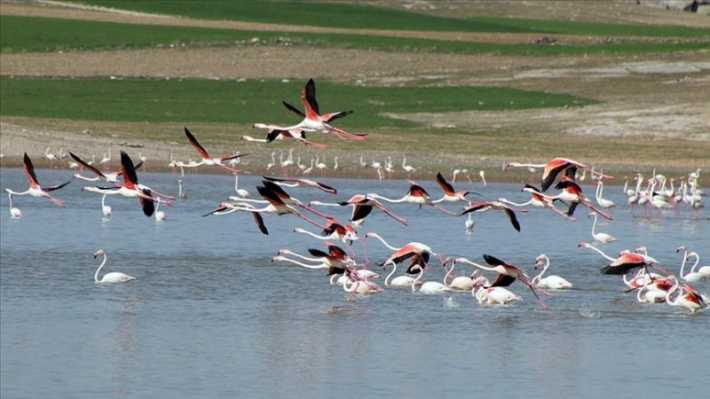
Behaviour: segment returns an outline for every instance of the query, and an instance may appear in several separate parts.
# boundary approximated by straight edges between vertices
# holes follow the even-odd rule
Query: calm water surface
[[[449,257],[465,256],[481,263],[484,252],[518,265],[532,275],[535,256],[545,252],[553,262],[549,274],[559,274],[574,283],[576,288],[544,298],[550,310],[542,310],[528,289],[517,282],[510,288],[525,299],[511,306],[480,306],[466,293],[429,296],[402,289],[386,289],[384,293],[351,301],[340,287],[328,284],[325,272],[269,261],[281,247],[305,254],[308,248],[326,248],[322,242],[292,231],[294,227],[316,228],[293,216],[265,217],[270,236],[260,234],[249,214],[201,217],[235,192],[232,177],[194,174],[183,177],[187,200],[176,202],[163,223],[143,216],[136,200],[108,197],[114,216],[103,222],[100,195],[82,192],[78,180],[55,194],[67,203],[60,209],[47,200],[16,196],[15,205],[23,210],[22,219],[10,219],[6,194],[2,196],[0,276],[0,395],[4,398],[95,398],[101,396],[152,397],[199,397],[330,398],[457,397],[598,398],[601,394],[623,398],[705,397],[710,379],[709,312],[692,315],[666,305],[639,305],[617,277],[600,275],[597,269],[609,263],[592,251],[576,247],[580,241],[590,241],[591,220],[580,206],[576,224],[539,208],[518,216],[523,230],[518,234],[501,212],[478,214],[473,234],[464,233],[464,218],[455,218],[434,210],[402,204],[389,204],[390,210],[410,220],[407,228],[375,211],[358,230],[361,236],[373,230],[397,246],[418,240]],[[615,243],[599,245],[609,255],[644,245],[662,265],[677,274],[681,259],[675,248],[682,244],[710,258],[710,228],[706,210],[698,221],[689,213],[665,213],[660,221],[630,216],[620,187],[606,187],[605,196],[623,205],[611,211],[615,220],[600,222],[598,229],[619,238]],[[339,189],[337,197],[309,189],[287,189],[301,200],[345,200],[357,193],[375,192],[400,198],[408,187],[407,181],[323,180]],[[119,271],[138,277],[128,284],[106,285],[93,283],[93,275],[100,262],[91,255],[102,247],[110,257],[104,271]],[[482,199],[507,198],[521,202],[528,200],[517,184],[459,184],[482,193]],[[156,189],[176,194],[178,175],[142,173],[140,181]],[[26,180],[21,169],[1,169],[0,187],[26,190]],[[40,181],[48,186],[70,178],[69,171],[37,170]],[[375,241],[368,245],[368,256],[381,263],[391,252]],[[241,176],[240,186],[255,194],[258,177]],[[350,208],[320,208],[345,221]],[[433,181],[419,182],[437,199],[441,192]],[[433,267],[424,280],[442,280],[443,268]],[[362,245],[356,242],[353,247],[362,261]],[[695,285],[707,294],[710,282]]]

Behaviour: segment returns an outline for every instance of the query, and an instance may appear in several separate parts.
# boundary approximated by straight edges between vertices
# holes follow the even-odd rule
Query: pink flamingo
[[[24,168],[29,184],[29,188],[25,191],[21,192],[17,192],[7,188],[4,190],[10,195],[22,196],[27,195],[35,197],[43,197],[48,199],[59,206],[63,206],[63,201],[56,199],[48,193],[60,189],[70,183],[70,181],[61,184],[50,186],[41,187],[36,176],[32,162],[32,161],[25,151],[23,160]]]

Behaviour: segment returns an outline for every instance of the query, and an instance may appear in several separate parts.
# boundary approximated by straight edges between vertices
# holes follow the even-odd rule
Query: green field
[[[16,52],[29,52],[167,47],[173,45],[184,46],[227,46],[244,45],[257,36],[263,43],[276,45],[286,39],[294,46],[329,47],[409,52],[413,51],[468,54],[487,53],[506,55],[538,55],[542,56],[600,54],[629,54],[692,51],[710,48],[710,43],[700,42],[665,43],[647,42],[604,42],[592,45],[554,45],[486,43],[417,39],[365,35],[248,31],[167,26],[140,25],[45,18],[2,16],[0,20],[0,50],[5,53]]]
[[[681,37],[708,37],[710,33],[706,30],[669,26],[653,26],[622,24],[609,24],[510,18],[483,17],[462,19],[440,17],[364,4],[328,3],[318,3],[299,1],[230,1],[224,0],[178,1],[160,0],[89,0],[81,3],[143,12],[187,17],[199,19],[226,20],[338,28],[462,32],[525,33],[618,36]]]
[[[297,123],[299,119],[284,108],[280,101],[285,100],[301,108],[300,92],[305,82],[257,81],[236,82],[232,81],[162,79],[30,79],[1,77],[0,85],[1,116],[13,116],[103,121],[116,121],[238,123],[264,122],[285,125]],[[341,126],[359,129],[413,126],[412,122],[402,121],[379,116],[383,113],[447,112],[471,110],[489,110],[522,109],[589,105],[596,101],[562,94],[525,91],[509,88],[479,87],[369,87],[334,84],[327,81],[317,81],[318,99],[323,113],[351,109],[356,113],[337,123]]]

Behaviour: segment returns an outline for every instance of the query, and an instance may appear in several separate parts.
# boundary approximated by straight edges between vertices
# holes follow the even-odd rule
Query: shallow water
[[[232,176],[192,174],[183,177],[187,199],[165,209],[169,219],[161,223],[142,215],[137,200],[107,197],[114,214],[108,221],[102,220],[100,195],[82,192],[78,180],[54,194],[67,203],[61,209],[45,199],[15,197],[15,205],[23,210],[22,219],[10,219],[6,194],[2,197],[0,223],[0,343],[1,397],[7,398],[127,396],[138,397],[266,397],[299,398],[366,397],[371,398],[504,396],[536,398],[598,398],[601,392],[617,397],[657,398],[703,396],[710,373],[707,311],[692,315],[667,305],[639,305],[617,277],[600,275],[597,269],[609,263],[599,255],[576,244],[590,240],[591,221],[580,206],[576,224],[539,208],[518,214],[523,232],[515,232],[502,212],[476,214],[473,234],[464,233],[464,219],[406,204],[391,204],[387,207],[410,221],[406,228],[376,210],[358,230],[361,236],[373,230],[397,246],[417,240],[450,257],[467,257],[482,264],[481,254],[490,253],[533,274],[535,256],[546,252],[553,264],[548,274],[559,274],[575,284],[575,289],[543,298],[550,310],[542,310],[528,289],[518,281],[509,288],[525,299],[511,306],[481,306],[467,292],[430,296],[387,287],[383,293],[348,301],[342,288],[328,284],[325,272],[269,261],[281,247],[305,254],[308,248],[326,248],[314,238],[292,232],[294,227],[317,229],[292,216],[264,217],[271,234],[261,235],[249,214],[201,217],[234,193]],[[686,212],[665,212],[660,221],[630,215],[619,187],[607,187],[604,196],[622,205],[612,211],[614,221],[601,221],[597,228],[618,238],[618,242],[598,245],[609,255],[644,245],[662,265],[677,274],[681,258],[675,248],[682,244],[710,257],[710,222]],[[346,200],[355,193],[375,192],[398,198],[408,189],[406,181],[324,179],[340,191],[335,197],[312,189],[286,189],[301,200]],[[91,255],[101,247],[109,254],[105,271],[119,271],[138,277],[128,284],[106,285],[93,283],[93,275],[100,262]],[[507,184],[456,184],[482,193],[481,199],[507,198],[521,202],[527,199],[520,186]],[[141,182],[161,191],[177,194],[177,175],[141,173]],[[27,182],[21,169],[1,169],[0,187],[24,190]],[[69,171],[37,170],[41,182],[50,185],[70,178]],[[391,253],[377,242],[370,242],[367,255],[380,263]],[[255,195],[259,177],[241,176],[239,185]],[[346,221],[350,208],[318,208]],[[439,265],[426,274],[425,280],[441,280],[445,272]],[[420,182],[436,199],[441,195],[434,181]],[[710,282],[695,284],[707,295]],[[362,261],[362,245],[356,242],[353,247]],[[458,265],[459,275],[472,270]]]

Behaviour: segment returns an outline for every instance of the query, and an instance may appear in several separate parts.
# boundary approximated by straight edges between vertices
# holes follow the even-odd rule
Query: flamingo
[[[123,183],[118,187],[97,187],[85,186],[81,190],[104,194],[115,195],[117,194],[129,198],[138,198],[144,213],[147,217],[151,217],[155,211],[154,202],[158,200],[151,195],[155,192],[158,195],[163,196],[170,200],[175,198],[163,195],[146,186],[139,184],[135,168],[131,159],[126,152],[121,151],[121,173],[123,177]],[[166,202],[166,205],[171,205],[171,202]]]
[[[468,213],[477,212],[483,212],[491,210],[498,211],[504,211],[516,231],[520,232],[521,227],[518,221],[515,213],[512,208],[503,203],[499,201],[483,201],[481,202],[474,203],[464,209],[458,216],[461,216]],[[518,209],[518,211],[523,212],[528,212],[524,209]]]
[[[101,279],[98,278],[101,269],[103,268],[107,261],[107,255],[103,249],[100,249],[93,254],[95,260],[99,256],[103,255],[103,260],[101,264],[95,272],[94,279],[96,283],[122,283],[130,281],[135,279],[135,277],[119,272],[112,272],[104,274]]]
[[[270,124],[258,123],[254,123],[252,128],[267,130],[267,134],[265,139],[258,139],[248,135],[242,135],[241,140],[252,142],[258,142],[269,143],[275,140],[284,140],[285,138],[292,139],[307,146],[309,145],[319,149],[325,149],[328,147],[323,144],[313,142],[306,139],[306,131],[301,128],[292,126],[290,127],[283,127]]]
[[[558,209],[554,205],[554,200],[550,199],[550,197],[544,194],[534,186],[526,184],[522,190],[523,192],[527,192],[531,194],[531,198],[529,201],[522,203],[517,203],[503,198],[499,198],[498,201],[510,205],[518,207],[524,207],[529,205],[534,207],[550,209],[569,220],[576,221],[574,217],[570,216],[566,213]],[[563,202],[559,198],[558,201]]]
[[[110,164],[111,160],[111,154],[110,149],[109,147],[107,155],[105,152],[103,156],[99,163],[103,165],[103,164],[107,165]]]
[[[607,220],[612,220],[611,216],[595,207],[591,203],[584,195],[580,186],[567,176],[563,176],[560,181],[555,187],[557,189],[562,189],[563,191],[559,195],[547,197],[550,199],[560,199],[571,202],[570,203],[567,215],[572,216],[578,204],[581,204],[598,213]]]
[[[111,206],[107,205],[106,205],[105,201],[106,197],[109,194],[104,194],[102,197],[102,209],[103,217],[104,219],[108,219],[110,218],[112,214],[112,210]]]
[[[96,168],[73,153],[69,151],[69,154],[78,164],[92,172],[97,176],[93,178],[86,177],[76,172],[73,176],[74,178],[83,180],[88,181],[101,181],[110,183],[119,184],[119,178],[121,175],[121,169],[115,172],[109,173],[105,173]]]
[[[234,209],[250,212],[253,214],[256,223],[262,233],[268,236],[268,231],[260,214],[263,213],[274,213],[280,216],[283,215],[290,214],[300,218],[322,229],[326,227],[310,219],[300,213],[291,205],[286,204],[280,196],[277,193],[273,191],[273,188],[266,185],[261,186],[257,186],[257,190],[262,197],[270,203],[267,206],[262,208],[256,208],[246,204],[233,206]],[[261,183],[271,183],[266,180]],[[218,210],[216,210],[211,213],[214,213]]]
[[[326,169],[328,169],[327,165],[323,162],[319,162],[319,158],[320,157],[316,156],[315,165],[315,167],[321,171],[321,177],[324,177]]]
[[[7,188],[4,190],[10,195],[15,195],[20,196],[29,195],[35,197],[43,197],[48,199],[59,206],[63,206],[63,201],[56,199],[48,193],[60,189],[70,183],[70,181],[58,185],[41,187],[34,171],[34,167],[30,158],[25,151],[23,159],[24,168],[29,184],[29,188],[25,191],[21,192],[17,192]]]
[[[431,206],[441,211],[454,216],[460,216],[460,215],[445,209],[432,202],[429,198],[428,192],[421,186],[410,180],[410,186],[407,193],[402,198],[396,199],[388,198],[375,193],[369,193],[368,196],[375,199],[382,200],[392,203],[408,203],[418,205],[420,206],[425,205]]]
[[[245,189],[240,189],[239,186],[239,175],[238,173],[234,173],[235,177],[235,183],[234,188],[237,195],[242,198],[250,198],[251,196],[249,192]]]
[[[468,213],[468,217],[464,224],[466,232],[472,232],[474,227],[474,222],[472,218],[472,214],[474,213]]]
[[[484,254],[483,257],[486,262],[493,267],[489,267],[473,262],[466,258],[458,258],[453,262],[458,263],[464,262],[485,270],[493,271],[499,274],[498,278],[493,283],[490,287],[504,287],[513,283],[516,279],[528,286],[544,310],[547,309],[547,305],[540,299],[536,291],[539,289],[533,285],[526,273],[514,265],[508,264],[497,258],[488,254]]]
[[[326,203],[318,201],[310,201],[309,206],[314,205],[329,206],[336,205],[345,206],[352,205],[353,207],[350,220],[354,225],[361,225],[364,221],[365,217],[369,215],[374,207],[400,223],[407,226],[407,220],[396,215],[384,207],[380,202],[368,195],[357,194],[350,198],[349,200],[336,203]]]
[[[573,178],[576,174],[577,169],[587,170],[601,177],[609,179],[613,179],[613,176],[608,176],[589,168],[583,164],[573,160],[564,158],[555,158],[544,164],[524,164],[516,162],[511,162],[505,165],[505,169],[513,167],[544,168],[541,185],[542,192],[545,192],[552,184],[560,172],[565,171],[568,176]]]
[[[353,251],[348,241],[358,240],[359,238],[355,229],[349,224],[344,226],[331,217],[327,217],[328,223],[319,235],[298,227],[293,230],[296,232],[309,235],[320,240],[334,240],[343,242],[350,250],[352,254]]]
[[[163,221],[167,219],[167,216],[164,211],[159,211],[159,207],[162,202],[158,197],[156,201],[155,214],[154,212],[156,221]]]
[[[404,275],[396,277],[390,280],[396,271],[397,267],[397,263],[390,263],[382,268],[385,268],[391,264],[393,268],[392,271],[386,276],[384,286],[404,287],[410,287],[414,284],[417,285],[417,284],[421,285],[423,283],[417,280],[413,277]],[[415,274],[417,272],[413,272],[414,269],[411,267],[407,269],[407,273]],[[416,270],[421,270],[417,264]]]
[[[437,173],[436,180],[437,182],[444,192],[444,196],[437,200],[432,201],[434,204],[442,202],[450,202],[454,203],[462,201],[471,202],[465,197],[470,194],[474,194],[479,195],[478,193],[470,192],[465,190],[455,191],[451,183],[447,182],[441,173]]]
[[[184,126],[184,131],[190,144],[198,151],[201,157],[201,161],[193,164],[181,165],[185,167],[196,167],[202,165],[215,166],[219,166],[233,172],[237,173],[240,171],[223,164],[222,162],[238,158],[249,154],[243,154],[227,156],[223,156],[212,158],[202,145],[198,142],[196,138],[188,128]]]
[[[485,172],[484,170],[480,170],[479,173],[479,175],[484,186],[484,187],[488,185],[487,184],[485,177]]]
[[[11,216],[11,218],[16,219],[20,218],[22,217],[22,213],[20,209],[16,207],[13,206],[12,198],[12,194],[8,192],[9,205],[9,209]]]
[[[44,157],[49,161],[51,166],[52,166],[56,163],[57,159],[57,157],[55,154],[48,152],[50,151],[50,147],[47,147],[44,154]]]
[[[186,193],[183,191],[182,184],[183,180],[182,179],[178,179],[178,186],[179,190],[178,197],[180,200],[184,200],[187,199]]]
[[[553,275],[543,278],[543,276],[550,266],[550,260],[545,254],[541,254],[536,258],[535,267],[536,271],[540,267],[542,267],[542,271],[536,276],[532,278],[531,283],[540,288],[559,289],[564,289],[573,288],[573,285],[565,279],[557,275]]]
[[[675,299],[671,299],[672,294],[679,288],[679,284],[678,280],[674,278],[675,281],[673,287],[666,293],[666,303],[675,307],[683,307],[687,309],[692,313],[694,313],[698,310],[704,309],[709,306],[701,294],[693,287],[687,284],[680,286],[681,290]]]
[[[307,179],[291,178],[288,177],[282,178],[263,176],[263,178],[267,180],[275,183],[282,186],[293,187],[311,187],[319,189],[327,193],[332,194],[337,194],[337,190],[332,187],[322,183]]]
[[[594,217],[594,222],[593,222],[591,234],[595,241],[602,243],[607,243],[611,242],[616,241],[616,238],[606,233],[601,232],[597,233],[595,231],[596,226],[598,217],[596,212],[590,212],[588,217]]]
[[[702,277],[702,279],[706,279],[710,278],[710,266],[706,265],[704,266],[699,267],[697,273],[699,273]],[[695,270],[699,263],[700,259],[699,255],[695,252],[692,252],[692,253],[687,255],[689,256],[692,254],[696,257],[696,260],[692,268],[691,267],[691,272],[695,272]]]
[[[417,169],[411,166],[406,164],[406,156],[403,156],[402,165],[403,170],[409,175],[416,172],[417,170]]]
[[[522,297],[515,294],[503,287],[484,287],[481,282],[475,284],[471,291],[472,295],[481,303],[485,302],[489,305],[506,305],[514,301],[523,301]]]
[[[330,216],[322,213],[305,205],[299,200],[290,196],[286,191],[281,188],[281,186],[272,181],[267,180],[263,180],[262,183],[264,187],[278,197],[281,201],[287,205],[295,206],[299,207],[324,218],[330,218]],[[245,199],[241,199],[241,201],[245,201]]]
[[[474,270],[470,276],[465,276],[451,277],[452,281],[448,284],[447,281],[452,274],[455,268],[455,263],[452,262],[451,268],[448,269],[444,278],[443,283],[447,286],[453,290],[465,291],[469,291],[473,289],[474,283],[474,277],[478,272]],[[445,270],[447,265],[451,259],[447,257],[445,264]]]
[[[331,284],[333,284],[332,279],[336,276],[343,275],[345,269],[331,266],[324,262],[316,264],[310,264],[306,263],[290,258],[280,255],[274,256],[271,261],[276,262],[283,261],[292,263],[306,268],[313,269],[328,269],[328,276],[331,276]]]
[[[305,86],[301,92],[301,101],[304,107],[305,113],[284,101],[284,106],[297,115],[304,118],[299,124],[292,126],[292,128],[300,128],[308,132],[313,132],[330,133],[342,139],[351,139],[364,142],[366,134],[353,134],[332,126],[328,123],[353,113],[353,111],[343,111],[321,115],[316,97],[316,87],[313,79],[309,79]]]
[[[437,281],[428,281],[423,283],[419,287],[419,292],[425,294],[438,294],[451,291],[453,289]],[[421,278],[428,268],[428,266],[424,266],[423,269],[420,265],[419,269],[419,273],[412,283],[411,288],[413,292],[416,291],[416,286],[420,284],[420,280]]]
[[[641,268],[645,269],[653,263],[658,263],[658,261],[651,257],[645,255],[627,252],[622,253],[619,257],[615,258],[610,257],[597,248],[588,243],[583,242],[578,245],[580,247],[591,249],[597,252],[612,262],[610,264],[600,269],[601,274],[623,275],[637,268]]]
[[[699,255],[695,252],[690,252],[686,251],[681,267],[680,272],[680,276],[684,281],[689,282],[697,282],[705,279],[708,276],[705,276],[701,273],[694,270],[698,266],[699,260]],[[684,269],[687,262],[691,257],[695,257],[695,261],[694,266],[690,268],[690,272],[684,274]],[[705,267],[710,269],[708,266],[703,266]],[[681,247],[679,248],[685,248]]]
[[[616,207],[616,203],[610,200],[603,198],[602,199],[603,191],[603,183],[601,179],[600,178],[597,182],[596,199],[597,204],[601,207],[605,209],[613,208]]]

